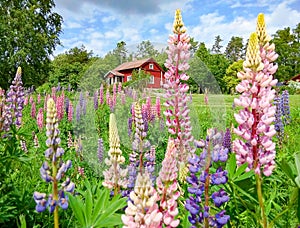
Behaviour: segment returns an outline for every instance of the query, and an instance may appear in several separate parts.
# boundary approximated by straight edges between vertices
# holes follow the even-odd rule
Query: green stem
[[[256,176],[256,180],[257,192],[258,196],[259,204],[261,211],[261,215],[263,228],[267,228],[268,227],[267,222],[267,218],[265,214],[264,202],[263,201],[262,187],[261,178],[259,174],[254,175]]]
[[[57,202],[58,202],[58,184],[56,179],[57,171],[56,162],[54,162],[56,161],[52,162],[53,176],[53,186],[52,184],[53,188],[53,200]],[[58,209],[58,205],[55,206],[54,215],[54,228],[59,228],[59,222]],[[56,152],[56,149],[54,149],[54,152]]]
[[[205,171],[207,175],[205,182],[205,206],[208,207],[209,207],[209,197],[210,199],[209,193],[210,177],[209,171],[211,160],[211,159],[210,142],[209,140],[207,150],[207,155],[206,162]],[[204,220],[205,228],[209,228],[209,221],[207,217],[205,217]]]

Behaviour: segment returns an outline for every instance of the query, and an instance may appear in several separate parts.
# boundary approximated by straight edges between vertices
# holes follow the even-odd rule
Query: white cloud
[[[226,17],[217,12],[206,14],[199,17],[199,25],[189,28],[190,34],[193,37],[198,41],[205,42],[208,48],[211,48],[214,43],[215,36],[220,35],[223,40],[222,44],[224,48],[229,41],[232,36],[238,36],[243,37],[244,43],[245,44],[251,33],[255,31],[256,27],[256,15],[248,17],[244,16],[245,17],[240,16],[235,18],[231,21],[226,21]],[[291,1],[285,1],[275,6],[271,6],[272,10],[271,13],[265,13],[265,21],[266,19],[267,30],[270,35],[275,33],[278,29],[282,29],[285,27],[294,27],[300,20],[300,12],[288,6]]]
[[[215,36],[220,35],[223,40],[222,45],[225,47],[232,36],[240,36],[244,38],[244,44],[252,31],[255,31],[256,19],[256,12],[259,6],[264,6],[268,33],[273,34],[277,30],[289,26],[295,26],[300,20],[300,12],[295,8],[291,8],[290,4],[298,1],[296,0],[276,0],[236,1],[232,0],[220,1],[213,4],[209,5],[204,9],[198,7],[199,1],[193,0],[175,0],[170,3],[170,0],[142,0],[131,0],[122,2],[118,7],[111,4],[114,0],[102,0],[98,1],[94,0],[81,1],[77,0],[68,0],[60,1],[56,0],[57,5],[56,9],[64,18],[64,23],[63,27],[65,31],[61,38],[64,48],[71,48],[79,44],[83,44],[92,50],[97,54],[102,55],[116,46],[116,43],[122,40],[126,42],[128,46],[134,47],[144,40],[148,40],[162,44],[167,43],[168,36],[172,31],[172,27],[175,9],[181,8],[185,24],[188,28],[188,32],[196,41],[205,42],[209,49],[213,45]],[[124,10],[121,6],[126,3],[128,5]],[[135,7],[130,14],[130,6]],[[249,8],[245,7],[248,3]]]
[[[104,23],[108,23],[116,20],[115,16],[111,15],[110,16],[104,17],[103,17],[101,21]]]
[[[63,23],[63,29],[68,29],[81,28],[83,27],[81,23],[69,21],[65,22],[67,23]]]

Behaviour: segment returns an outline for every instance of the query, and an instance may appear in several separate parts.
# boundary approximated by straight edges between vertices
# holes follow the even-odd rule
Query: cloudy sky
[[[56,49],[55,54],[63,53],[73,47],[84,45],[88,50],[92,50],[95,55],[102,56],[109,51],[116,47],[117,42],[121,41],[125,41],[129,52],[133,51],[136,46],[144,40],[149,40],[157,47],[164,47],[167,42],[168,36],[172,31],[175,9],[181,9],[184,23],[190,36],[194,37],[196,41],[205,42],[209,49],[213,45],[215,36],[220,35],[223,40],[222,45],[225,47],[232,36],[241,36],[246,41],[251,32],[255,31],[256,16],[260,13],[264,13],[267,25],[267,30],[269,34],[274,34],[277,30],[287,27],[295,28],[296,24],[300,23],[300,0],[83,0],[55,0],[56,6],[55,11],[63,17],[63,32],[60,37],[63,46]]]

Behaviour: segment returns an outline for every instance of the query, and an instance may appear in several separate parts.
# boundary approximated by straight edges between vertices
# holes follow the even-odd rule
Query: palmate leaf
[[[245,172],[246,169],[248,165],[248,163],[245,163],[240,166],[237,169],[235,153],[234,155],[233,152],[230,156],[229,161],[228,159],[226,170],[228,170],[228,177],[234,182],[245,180],[245,179],[249,178],[254,175],[254,171],[252,170],[248,171],[250,172]]]
[[[75,217],[80,225],[83,227],[87,227],[87,226],[84,214],[83,205],[83,201],[77,197],[74,196],[68,193],[69,200],[70,206],[73,212]]]
[[[109,202],[109,206],[104,210],[99,219],[95,225],[102,225],[104,220],[111,217],[116,211],[125,207],[126,205],[126,198],[120,198],[119,196],[115,196],[111,202]],[[105,227],[104,225],[103,227]]]
[[[121,218],[121,214],[115,213],[126,206],[126,198],[120,198],[120,194],[110,199],[110,189],[101,189],[101,184],[98,184],[96,187],[91,185],[87,179],[85,185],[86,191],[78,191],[82,197],[69,195],[70,205],[74,213],[74,215],[81,227],[85,228],[94,227],[107,227],[116,226],[122,224]],[[93,186],[93,191],[91,190]]]
[[[105,205],[108,205],[108,201],[109,199],[110,193],[108,189],[105,189],[100,192],[100,190],[99,188],[97,192],[98,198],[94,203],[94,211],[103,211]],[[98,217],[100,217],[101,214],[93,213],[92,219],[93,221],[97,221]]]

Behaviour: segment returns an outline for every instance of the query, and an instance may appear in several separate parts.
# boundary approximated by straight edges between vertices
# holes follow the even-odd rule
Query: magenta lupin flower
[[[191,133],[192,129],[189,114],[190,111],[187,105],[188,100],[187,91],[189,90],[189,86],[183,82],[189,79],[189,76],[185,73],[189,68],[188,61],[190,57],[190,43],[189,45],[190,37],[184,32],[186,32],[181,15],[180,10],[176,10],[175,19],[173,29],[174,34],[169,37],[167,55],[168,53],[168,58],[165,63],[165,65],[169,70],[165,73],[166,84],[164,86],[166,90],[166,103],[165,101],[166,110],[164,113],[166,117],[166,124],[168,128],[168,132],[173,135],[176,144],[179,149],[179,161],[186,164],[188,157],[194,153],[195,149],[193,142],[194,139]]]
[[[113,86],[113,97],[112,95],[113,106],[117,105],[116,104],[117,98],[117,87],[116,82]]]
[[[41,100],[41,96],[42,95],[38,94],[37,99],[37,103],[39,104]]]
[[[155,103],[157,117],[160,118],[161,116],[161,106],[160,97],[157,97],[156,100],[156,105]]]
[[[28,96],[26,96],[24,100],[24,106],[28,104]]]
[[[43,112],[43,108],[40,108],[37,115],[37,124],[40,131],[41,131],[43,127],[44,117]]]
[[[121,104],[124,105],[126,104],[126,96],[124,92],[122,90],[121,95]]]
[[[68,114],[68,121],[71,122],[72,122],[73,114],[73,106],[71,101],[69,101]]]
[[[178,215],[177,200],[180,195],[180,193],[177,188],[177,171],[178,173],[176,154],[177,156],[177,149],[175,143],[173,139],[169,139],[166,153],[164,159],[162,163],[162,167],[156,180],[157,190],[160,196],[160,210],[163,215],[163,223],[168,227],[178,227],[180,220],[175,218]]]
[[[36,106],[35,102],[32,102],[31,105],[31,116],[34,120],[36,117]]]
[[[109,105],[110,95],[110,93],[108,89],[107,88],[106,95],[106,104]]]
[[[61,96],[58,96],[56,101],[57,117],[59,121],[62,120],[64,113],[64,95],[62,92]]]
[[[118,84],[118,93],[121,93],[122,89],[122,83],[120,81]]]
[[[253,169],[255,173],[260,175],[262,169],[263,175],[270,176],[275,166],[275,144],[271,139],[276,133],[273,123],[276,108],[273,104],[273,100],[275,96],[275,90],[271,87],[276,85],[277,81],[272,78],[277,69],[277,65],[272,63],[277,57],[274,44],[269,44],[270,38],[266,33],[263,14],[258,15],[257,32],[251,34],[247,49],[246,59],[244,62],[244,71],[238,73],[238,77],[242,80],[236,87],[237,92],[241,93],[240,97],[234,100],[235,105],[243,107],[238,114],[234,114],[235,118],[239,125],[233,132],[240,137],[233,142],[233,150],[236,154],[237,164],[241,165],[246,162],[248,163],[248,170]]]
[[[103,84],[101,84],[99,91],[99,102],[101,106],[104,102],[104,94],[103,89],[104,91],[103,87]]]
[[[52,87],[51,91],[52,91],[51,95],[52,99],[56,102],[56,87]]]

